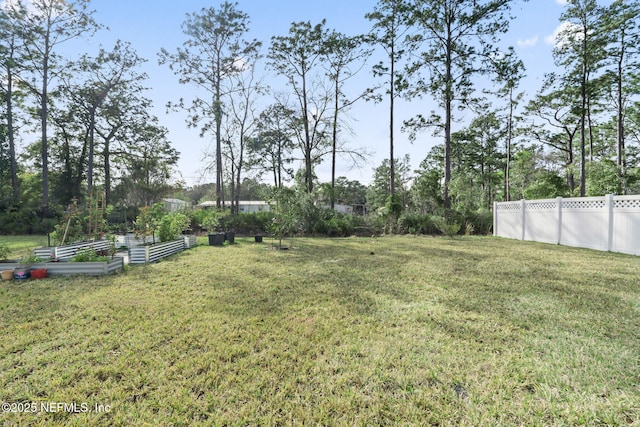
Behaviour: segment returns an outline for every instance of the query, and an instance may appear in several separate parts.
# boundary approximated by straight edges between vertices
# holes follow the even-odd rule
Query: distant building
[[[344,214],[353,214],[354,210],[353,206],[348,205],[344,205],[336,203],[334,205],[334,210],[337,212]],[[321,206],[326,209],[330,209],[330,205],[329,204],[325,204]]]
[[[339,204],[335,204],[334,206],[334,210],[340,213],[347,214],[353,214],[354,210],[352,206]],[[326,207],[329,208],[329,206]]]
[[[196,205],[196,207],[201,208],[215,208],[216,206],[216,202],[214,201],[206,201]]]
[[[270,211],[270,206],[268,202],[264,201],[238,201],[238,213],[249,213],[266,212]],[[232,204],[229,202],[225,202],[226,206],[230,206]]]
[[[171,212],[176,212],[184,210],[190,207],[192,205],[188,202],[183,200],[171,198],[167,198],[163,200],[166,211]]]
[[[270,206],[268,202],[264,201],[239,201],[238,206],[238,213],[249,213],[266,212],[270,211]],[[197,207],[204,208],[216,208],[216,201],[206,201],[197,205]],[[230,208],[232,202],[228,201],[225,201],[225,207]]]

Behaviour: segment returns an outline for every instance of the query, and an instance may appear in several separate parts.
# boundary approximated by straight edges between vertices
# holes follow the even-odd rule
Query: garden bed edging
[[[176,240],[148,245],[129,248],[129,264],[143,264],[155,262],[163,258],[180,252],[195,246],[196,242],[196,236],[184,236],[181,238]]]
[[[91,241],[79,242],[66,245],[49,247],[45,247],[34,249],[34,255],[43,259],[48,258],[61,260],[71,258],[77,254],[78,250],[83,249],[93,249],[96,251],[107,251],[111,249],[113,244],[107,240],[98,240],[96,241]]]
[[[124,269],[124,259],[121,257],[115,257],[107,261],[77,262],[44,262],[34,263],[27,267],[22,263],[18,261],[12,262],[4,262],[0,263],[0,270],[35,269],[47,269],[47,276],[61,276],[84,275],[89,275],[96,276],[115,273]]]

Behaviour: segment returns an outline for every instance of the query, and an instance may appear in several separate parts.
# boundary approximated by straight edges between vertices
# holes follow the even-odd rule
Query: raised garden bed
[[[116,245],[118,248],[122,248],[126,247],[128,249],[132,247],[141,246],[154,243],[154,239],[152,236],[140,237],[136,237],[136,235],[132,233],[129,233],[125,235],[118,235],[116,238]]]
[[[34,255],[40,258],[48,258],[60,260],[71,258],[76,255],[79,250],[88,249],[92,249],[97,252],[104,251],[109,251],[112,247],[112,241],[104,240],[80,242],[59,246],[38,248],[34,250]]]
[[[84,275],[89,275],[96,276],[115,273],[122,270],[124,266],[124,261],[122,257],[115,257],[107,261],[73,262],[60,261],[56,262],[44,262],[34,263],[28,267],[34,269],[47,269],[47,276],[61,276]],[[26,267],[21,262],[15,261],[13,262],[4,262],[0,263],[0,271],[9,270],[23,269]]]
[[[131,247],[129,250],[129,264],[143,264],[155,262],[163,258],[180,252],[196,245],[196,236],[183,236],[183,238],[176,240],[148,245],[143,246]]]
[[[195,247],[197,243],[197,239],[195,235],[184,235],[183,237],[184,241],[184,245],[185,249],[189,249]]]

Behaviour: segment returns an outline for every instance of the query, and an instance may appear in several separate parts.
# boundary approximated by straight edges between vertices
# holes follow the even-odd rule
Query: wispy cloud
[[[517,45],[521,47],[532,47],[537,45],[539,37],[536,34],[536,36],[529,38],[522,40],[524,39],[518,39],[517,41]]]
[[[564,21],[554,30],[553,34],[549,35],[544,38],[545,43],[551,45],[558,46],[562,45],[566,43],[570,40],[581,37],[580,31],[580,27],[576,24]]]
[[[557,2],[558,4],[563,6],[567,5],[568,1],[569,0],[556,0],[556,4]]]

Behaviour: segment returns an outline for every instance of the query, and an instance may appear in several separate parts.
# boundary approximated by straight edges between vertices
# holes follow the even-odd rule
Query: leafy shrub
[[[357,228],[367,226],[364,217],[356,215],[339,213],[340,212],[333,212],[331,218],[326,222],[327,234],[334,237],[340,236],[345,237],[354,235]]]
[[[109,259],[108,257],[100,255],[92,248],[84,248],[77,251],[76,255],[73,256],[70,260],[70,262],[99,262],[108,261]]]
[[[133,231],[133,220],[135,219],[139,208],[131,206],[126,206],[118,205],[111,210],[105,213],[106,220],[108,224],[108,229],[110,233],[117,234],[124,234]]]
[[[396,193],[388,196],[385,205],[387,214],[397,218],[400,216],[403,210],[403,204],[400,195]]]
[[[158,229],[160,241],[164,242],[177,239],[182,233],[182,232],[188,228],[190,223],[188,217],[181,213],[174,212],[164,215],[160,220]]]
[[[481,209],[473,214],[470,222],[473,224],[476,234],[485,235],[490,234],[492,230],[493,226],[493,213],[486,209]]]
[[[21,264],[28,265],[35,263],[43,262],[43,259],[39,257],[34,254],[24,255],[20,260]]]
[[[0,244],[0,261],[6,260],[8,258],[10,251],[8,245],[4,244]]]
[[[281,187],[274,190],[272,197],[276,202],[274,214],[271,222],[268,227],[268,231],[270,235],[279,240],[281,246],[283,238],[292,235],[301,230],[301,217],[303,209],[301,207],[301,194],[289,188]]]
[[[84,231],[85,229],[85,224],[81,215],[77,212],[65,216],[62,222],[59,223],[54,226],[54,230],[51,234],[51,238],[55,245],[60,245],[67,243],[81,241],[85,240],[86,235]]]
[[[210,233],[218,231],[221,226],[221,220],[225,214],[214,210],[205,210],[203,214],[198,216],[199,223],[198,224],[200,228],[205,230]]]
[[[384,216],[377,213],[373,213],[366,217],[366,222],[368,226],[371,230],[372,234],[383,234],[386,227],[386,220]]]
[[[0,234],[7,235],[23,235],[38,234],[42,235],[48,233],[53,229],[53,225],[62,218],[62,214],[59,208],[51,206],[46,218],[41,210],[27,206],[16,207],[14,206],[4,206],[0,205]]]
[[[300,192],[295,194],[297,196],[295,205],[293,206],[292,213],[296,220],[293,222],[297,225],[298,231],[307,234],[326,234],[327,230],[325,222],[330,219],[331,210],[316,206],[312,196],[304,192]]]
[[[467,236],[473,235],[475,232],[475,228],[473,224],[474,223],[469,222],[467,223],[466,224],[464,234]]]
[[[216,212],[209,209],[194,209],[188,211],[185,213],[189,218],[191,226],[197,234],[205,229],[205,222],[207,222],[207,217],[211,214]]]
[[[429,215],[412,212],[405,212],[398,218],[398,232],[418,235],[419,234],[435,234],[439,231],[434,224]]]
[[[241,235],[255,235],[264,234],[267,232],[269,225],[272,221],[274,216],[274,212],[265,211],[252,213],[240,213],[237,215],[233,215],[225,216],[221,221],[224,227],[228,230],[232,230]]]
[[[448,217],[451,222],[456,222],[464,225],[464,233],[467,235],[475,234],[480,235],[485,235],[490,234],[493,226],[493,213],[487,209],[480,209],[475,211],[464,211],[466,212],[451,211]]]
[[[453,221],[441,216],[433,216],[432,220],[434,224],[441,233],[450,237],[452,237],[458,234],[461,228],[460,222],[453,222]]]
[[[146,238],[153,236],[155,241],[155,232],[159,226],[162,218],[166,213],[163,203],[157,203],[149,207],[150,206],[141,207],[135,223],[135,232],[136,238],[146,242]]]

